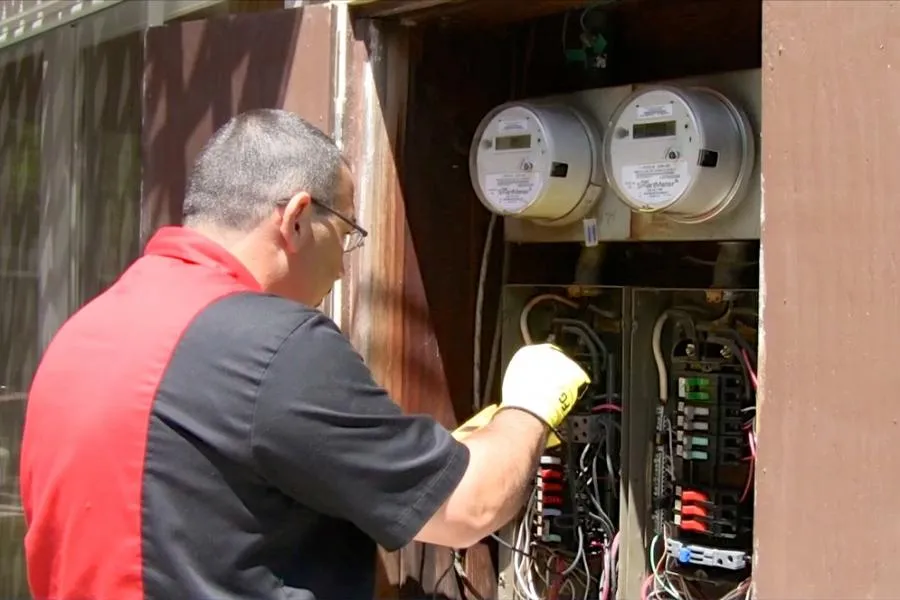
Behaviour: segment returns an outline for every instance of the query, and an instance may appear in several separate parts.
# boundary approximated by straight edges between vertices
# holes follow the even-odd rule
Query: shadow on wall
[[[255,108],[284,108],[292,110],[328,130],[326,119],[330,100],[330,44],[316,44],[316,39],[330,37],[330,20],[324,11],[297,9],[184,22],[150,29],[146,38],[143,147],[144,159],[142,217],[141,233],[143,243],[159,226],[180,223],[183,195],[191,163],[208,137],[235,114]],[[322,70],[327,76],[312,80],[316,85],[294,80],[316,69]],[[319,18],[303,19],[305,11]]]

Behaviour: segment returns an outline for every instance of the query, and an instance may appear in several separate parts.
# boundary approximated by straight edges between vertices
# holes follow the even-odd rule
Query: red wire
[[[592,412],[611,411],[618,412],[622,412],[622,407],[614,404],[604,404],[596,406],[592,410]]]
[[[556,557],[555,562],[556,571],[553,583],[548,593],[548,600],[558,600],[563,581],[561,575],[565,572],[566,564],[560,557]]]

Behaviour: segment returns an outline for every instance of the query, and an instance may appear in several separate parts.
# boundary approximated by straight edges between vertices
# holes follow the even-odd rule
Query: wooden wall
[[[775,0],[764,2],[763,158],[764,194],[761,384],[756,499],[756,563],[757,597],[763,600],[893,599],[898,597],[893,558],[900,553],[900,504],[897,499],[900,482],[900,413],[897,329],[900,325],[900,206],[895,195],[900,183],[897,157],[900,146],[900,115],[893,108],[900,89],[900,8],[896,3],[877,1],[816,2]]]

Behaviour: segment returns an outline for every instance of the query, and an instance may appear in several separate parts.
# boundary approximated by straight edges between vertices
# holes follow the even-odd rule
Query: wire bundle
[[[575,555],[545,545],[533,538],[533,527],[538,496],[535,492],[527,505],[525,515],[516,527],[513,544],[514,588],[518,596],[526,600],[557,600],[561,598],[574,598],[608,600],[614,596],[618,562],[618,532],[598,547],[588,548],[584,526],[579,525],[576,529],[578,542]]]

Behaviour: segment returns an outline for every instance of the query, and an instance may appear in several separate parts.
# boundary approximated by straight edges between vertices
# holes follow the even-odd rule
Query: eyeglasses
[[[368,234],[368,232],[354,221],[312,197],[311,203],[323,210],[336,217],[351,227],[351,231],[345,235],[343,242],[343,252],[348,253],[362,246]]]

